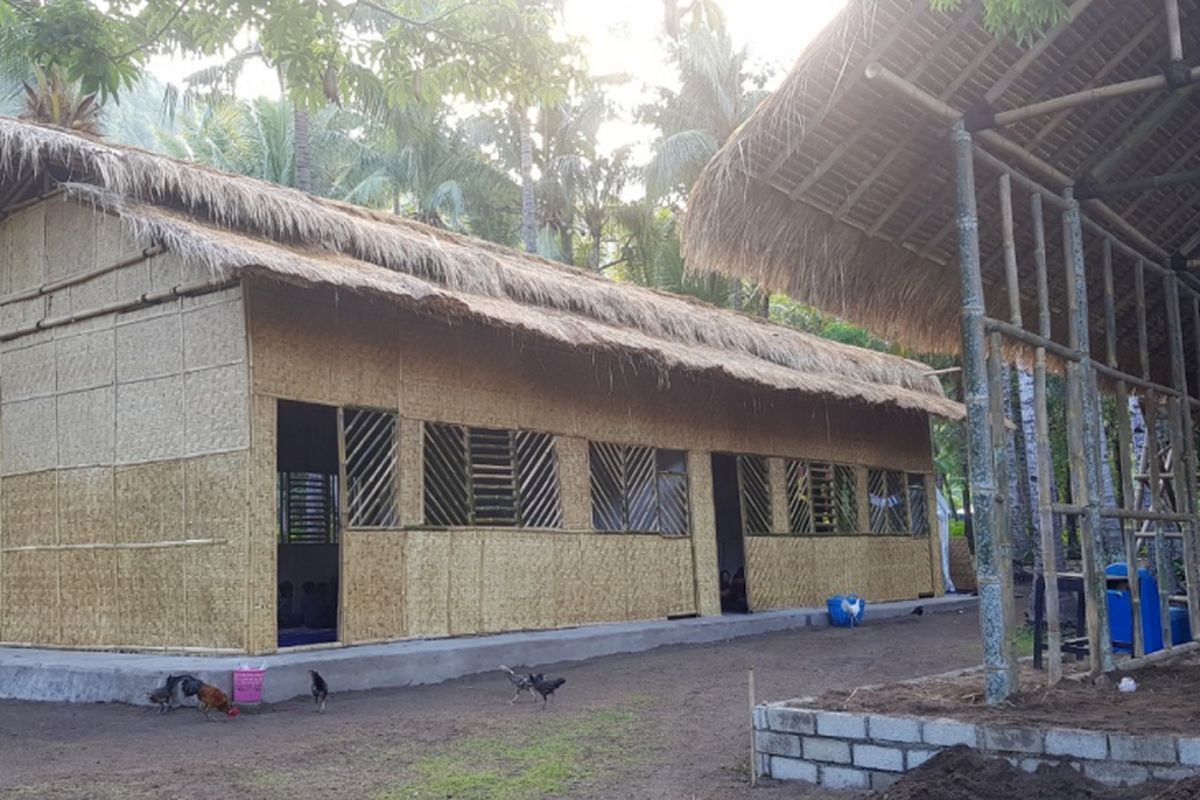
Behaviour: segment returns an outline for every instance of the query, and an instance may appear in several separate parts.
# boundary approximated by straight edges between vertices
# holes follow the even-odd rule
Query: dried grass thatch
[[[992,90],[997,111],[1091,87],[1159,73],[1166,56],[1162,4],[1108,0],[1072,3],[1078,18],[1050,33],[1051,45],[1028,64],[1021,61],[1027,51],[1010,40],[997,40],[982,27],[982,0],[967,1],[961,14],[932,12],[928,0],[850,0],[846,8],[804,52],[783,84],[730,139],[693,188],[684,235],[689,266],[757,280],[916,348],[955,353],[959,346],[960,285],[957,266],[953,176],[948,125],[865,77],[865,67],[875,61],[960,110],[975,109]],[[1070,176],[1092,169],[1156,108],[1172,110],[1102,178],[1107,181],[1200,167],[1194,132],[1200,117],[1200,93],[1136,95],[1006,127],[1002,133]],[[1172,252],[1196,234],[1200,197],[1189,185],[1110,199],[1109,206],[1165,251]],[[996,173],[977,164],[984,279],[989,315],[1007,319]],[[1014,194],[1023,313],[1029,328],[1037,317],[1029,197],[1019,190]],[[1137,371],[1132,263],[1120,255],[1115,270],[1121,365]],[[1052,309],[1066,309],[1066,297],[1057,213],[1046,207]],[[1103,358],[1099,237],[1087,232],[1094,353]],[[1150,321],[1150,339],[1162,381],[1167,349],[1165,314],[1155,313]],[[1200,28],[1185,26],[1185,53],[1200,49]],[[1150,280],[1148,303],[1153,310],[1164,300],[1158,280]],[[1200,0],[1179,0],[1186,19],[1200,17]],[[1065,331],[1056,327],[1055,338],[1065,342]]]
[[[701,373],[773,389],[796,391],[958,417],[962,407],[946,399],[923,364],[828,341],[681,297],[609,281],[597,275],[406,220],[134,149],[109,145],[55,129],[0,118],[0,193],[34,175],[47,175],[79,199],[118,215],[137,231],[154,237],[188,261],[218,272],[247,271],[305,284],[334,286],[382,295],[426,313],[466,317],[573,348],[608,351],[651,362],[661,369]]]

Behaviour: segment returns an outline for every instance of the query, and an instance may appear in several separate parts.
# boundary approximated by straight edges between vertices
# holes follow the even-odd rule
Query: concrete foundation
[[[501,663],[516,667],[584,660],[607,655],[641,652],[668,645],[704,644],[746,636],[829,625],[824,609],[806,608],[738,615],[598,625],[570,629],[513,633],[468,638],[421,640],[328,649],[296,651],[258,657],[235,656],[213,657],[133,654],[16,648],[0,648],[0,698],[62,702],[119,702],[147,705],[146,694],[171,673],[190,673],[227,691],[231,689],[233,670],[242,664],[265,667],[264,701],[278,702],[309,693],[308,669],[318,669],[335,692],[436,683],[496,669]],[[928,614],[960,611],[976,607],[976,597],[953,596],[869,605],[864,625],[910,615],[918,605]]]

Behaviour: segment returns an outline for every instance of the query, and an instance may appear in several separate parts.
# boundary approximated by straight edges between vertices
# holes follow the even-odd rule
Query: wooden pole
[[[1180,14],[1178,0],[1165,0],[1165,6],[1170,57],[1173,62],[1181,62],[1184,58]]]
[[[751,756],[750,773],[750,782],[752,788],[756,786],[759,769],[757,754],[754,715],[756,704],[756,696],[754,668],[752,664],[748,670],[748,692],[751,722],[750,752]]]
[[[1190,404],[1187,400],[1188,390],[1182,329],[1182,311],[1178,288],[1178,278],[1172,273],[1166,283],[1173,383],[1183,398],[1173,409],[1171,433],[1173,440],[1176,512],[1191,515],[1192,519],[1180,525],[1180,529],[1186,534],[1183,538],[1184,569],[1187,586],[1189,620],[1195,632],[1200,621],[1200,554],[1195,550],[1200,529],[1196,520],[1196,466],[1195,433]],[[1169,628],[1169,610],[1164,610],[1163,614]]]
[[[1157,513],[1165,513],[1162,507],[1161,465],[1158,442],[1158,400],[1154,392],[1149,392],[1143,403],[1143,414],[1146,425],[1146,446],[1149,450],[1149,482],[1151,502],[1151,510]],[[1169,625],[1169,599],[1170,593],[1167,581],[1170,571],[1170,564],[1167,555],[1163,521],[1159,519],[1154,521],[1155,568],[1157,579],[1160,610],[1160,627],[1164,640],[1164,647],[1169,647],[1170,632]]]
[[[1050,488],[1052,471],[1047,403],[1046,370],[1046,349],[1039,346],[1035,352],[1034,397],[1037,446],[1038,507],[1042,555],[1045,613],[1047,628],[1047,656],[1046,660],[1049,685],[1055,685],[1062,678],[1061,649],[1061,633],[1056,548]],[[1046,249],[1042,197],[1035,193],[1031,200],[1031,205],[1035,245],[1036,285],[1039,335],[1047,341],[1051,335],[1051,323],[1049,307]]]
[[[1133,510],[1134,490],[1132,467],[1132,430],[1128,410],[1128,388],[1125,380],[1117,380],[1116,401],[1118,460],[1122,490],[1122,505],[1125,510]],[[1138,570],[1136,527],[1129,524],[1127,520],[1121,520],[1120,524],[1131,599],[1131,651],[1136,658],[1144,655],[1144,634],[1142,628],[1140,592],[1140,578]],[[1111,368],[1119,369],[1116,341],[1117,336],[1111,239],[1105,238],[1102,251],[1105,325],[1106,364]]]
[[[967,441],[969,484],[972,497],[977,581],[980,600],[980,620],[984,654],[985,698],[989,705],[1001,704],[1012,694],[1011,673],[1005,639],[1007,624],[998,560],[995,512],[995,464],[989,422],[990,390],[985,352],[984,301],[980,263],[978,217],[971,135],[960,119],[954,126],[953,141],[956,171],[957,220],[962,291],[963,390],[967,414]]]
[[[1097,87],[1050,99],[995,114],[994,121],[995,126],[1004,126],[1037,117],[1083,106],[1132,95],[1145,94],[1169,88],[1166,76],[1158,75]],[[1192,79],[1200,78],[1200,67],[1192,68]]]

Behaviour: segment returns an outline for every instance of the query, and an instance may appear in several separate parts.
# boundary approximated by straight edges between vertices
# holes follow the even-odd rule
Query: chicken
[[[164,713],[169,710],[174,698],[175,687],[182,681],[185,676],[168,675],[166,680],[163,686],[157,688],[148,694],[148,699],[152,702],[158,705],[158,713]]]
[[[227,696],[219,689],[208,684],[201,683],[198,689],[197,694],[199,701],[199,709],[208,719],[210,710],[222,711],[228,718],[236,718],[240,712],[236,706],[232,706]]]
[[[856,596],[851,595],[843,598],[841,602],[841,610],[848,616],[850,627],[854,627],[857,623],[862,609],[862,600]],[[853,597],[853,602],[850,601],[850,597]]]
[[[188,697],[194,697],[198,696],[200,687],[204,685],[199,679],[189,674],[185,674],[178,677],[183,696]]]
[[[520,696],[522,692],[528,692],[532,699],[535,680],[545,676],[539,675],[521,675],[504,665],[500,665],[500,669],[503,670],[514,687],[515,693],[513,697],[510,701],[510,704],[515,703]]]
[[[533,689],[541,695],[543,699],[543,709],[546,707],[547,701],[551,699],[556,690],[566,683],[565,678],[545,679],[544,675],[539,674],[534,676],[530,676],[533,680]]]
[[[924,612],[924,607],[919,605],[912,610],[911,615],[919,616],[923,616]]]
[[[317,713],[323,712],[326,701],[329,695],[329,691],[327,683],[317,671],[310,669],[309,672],[311,679],[311,693],[313,697]]]

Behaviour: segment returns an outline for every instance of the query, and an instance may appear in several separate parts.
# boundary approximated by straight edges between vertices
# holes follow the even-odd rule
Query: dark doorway
[[[340,570],[339,466],[337,409],[333,407],[279,400],[277,408],[277,464],[279,525],[277,617],[279,647],[287,647],[337,641]]]
[[[748,613],[747,575],[745,562],[742,517],[740,499],[737,456],[715,453],[712,457],[713,491],[722,613]]]

